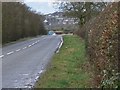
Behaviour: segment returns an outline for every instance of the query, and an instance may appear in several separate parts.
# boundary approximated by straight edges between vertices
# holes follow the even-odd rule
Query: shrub
[[[91,20],[82,27],[84,28],[81,28],[82,32],[82,33],[79,33],[80,37],[83,32],[84,33],[86,33],[82,36],[86,36],[85,38],[86,42],[86,46],[87,54],[88,54],[91,65],[93,65],[95,70],[94,71],[94,85],[97,87],[107,87],[111,88],[119,86],[118,85],[118,79],[119,74],[118,69],[118,21],[118,3],[116,2],[117,3],[113,3],[107,6],[104,11],[101,12],[100,15]]]

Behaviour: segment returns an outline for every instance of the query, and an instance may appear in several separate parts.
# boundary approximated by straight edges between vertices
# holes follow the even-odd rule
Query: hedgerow
[[[93,65],[94,69],[93,83],[94,87],[112,88],[117,88],[118,86],[119,80],[118,63],[118,41],[119,43],[118,38],[119,29],[118,26],[118,17],[119,19],[118,12],[118,6],[119,6],[117,2],[115,3],[113,3],[107,6],[104,11],[101,12],[100,15],[99,15],[88,22],[81,28],[78,34],[80,36],[81,36],[81,32],[80,32],[81,30],[84,35],[85,33],[86,46],[87,56],[88,54],[90,64]],[[83,34],[82,36],[84,36]]]

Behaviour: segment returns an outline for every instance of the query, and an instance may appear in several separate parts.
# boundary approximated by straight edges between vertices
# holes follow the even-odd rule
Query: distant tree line
[[[19,39],[27,37],[31,37],[39,35],[46,34],[46,30],[45,30],[42,18],[43,16],[39,14],[34,11],[31,10],[30,7],[26,6],[26,4],[18,2],[3,2],[2,5],[2,42],[3,44],[6,43],[13,41],[15,41]]]
[[[82,27],[84,27],[86,23],[90,21],[91,19],[95,19],[95,17],[97,17],[105,8],[106,6],[107,8],[108,3],[106,2],[62,2],[60,3],[54,3],[59,6],[56,6],[65,13],[63,14],[68,17],[74,17],[78,19],[79,21],[78,26],[79,24],[79,26],[78,30],[74,30],[73,32],[79,36],[85,39],[86,47],[87,50],[88,44],[88,32],[87,30],[83,30]]]
[[[92,18],[99,14],[102,10],[103,12],[103,10],[107,5],[107,3],[105,2],[60,2],[62,3],[57,3],[59,9],[63,11],[65,14],[65,16],[78,18],[79,20],[79,24],[81,28],[87,21],[88,21]]]

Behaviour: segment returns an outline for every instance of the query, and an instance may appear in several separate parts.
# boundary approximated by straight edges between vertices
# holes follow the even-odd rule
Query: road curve
[[[61,38],[62,37],[57,35],[53,36],[49,36],[45,35],[47,36],[43,36],[29,40],[17,43],[18,44],[13,44],[2,48],[2,56],[1,54],[0,58],[2,58],[2,88],[21,88],[32,87],[34,84],[36,80],[40,74],[41,73],[45,70],[46,65],[50,62],[50,60],[56,49],[59,44]]]

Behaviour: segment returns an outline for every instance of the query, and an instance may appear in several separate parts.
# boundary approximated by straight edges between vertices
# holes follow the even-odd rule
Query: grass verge
[[[86,64],[87,60],[85,56],[85,45],[84,40],[83,40],[76,36],[70,35],[66,35],[64,36],[63,37],[64,43],[60,50],[60,52],[54,55],[50,65],[47,70],[39,79],[36,83],[35,86],[35,88],[82,88],[89,87],[90,75],[84,67],[86,67]]]

